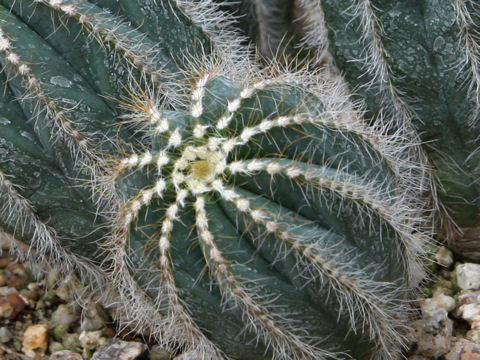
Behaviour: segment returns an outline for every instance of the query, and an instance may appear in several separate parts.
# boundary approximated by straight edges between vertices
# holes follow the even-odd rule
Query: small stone
[[[133,360],[142,355],[147,349],[146,345],[136,342],[130,342],[118,340],[114,340],[108,344],[101,346],[94,354],[91,360]]]
[[[5,318],[11,320],[15,318],[19,313],[25,309],[26,304],[22,298],[17,294],[12,293],[5,296],[0,296],[0,317]]]
[[[480,291],[477,291],[473,292],[469,292],[458,296],[458,306],[460,306],[466,304],[480,304]]]
[[[6,268],[7,275],[11,275],[8,278],[8,285],[17,289],[21,289],[25,288],[31,282],[33,278],[31,274],[22,264],[14,263],[10,263]]]
[[[6,276],[7,275],[1,274],[0,275],[0,286],[5,286],[7,284],[7,280],[8,280]]]
[[[468,263],[464,263],[466,264],[461,264],[456,267],[457,283],[460,288],[464,290],[475,290],[480,289],[480,264]]]
[[[113,328],[109,327],[107,327],[103,329],[103,335],[107,338],[111,338],[115,337],[116,333],[116,332]]]
[[[54,338],[58,341],[63,342],[65,336],[68,332],[69,328],[69,325],[67,324],[63,324],[56,326],[53,330],[53,334]]]
[[[80,354],[67,350],[64,350],[56,352],[50,356],[49,360],[83,360],[82,356]]]
[[[434,297],[440,295],[445,295],[450,296],[454,294],[452,282],[447,280],[441,280],[443,281],[438,281],[434,286],[432,290],[432,297]]]
[[[65,347],[69,349],[78,348],[82,347],[81,346],[81,343],[79,339],[79,335],[74,333],[68,333],[63,336],[63,342],[62,342]]]
[[[65,350],[65,348],[62,343],[55,341],[51,341],[49,347],[49,352],[53,354],[54,353],[63,350]]]
[[[432,332],[427,329],[420,326],[414,329],[415,333],[413,334],[417,344],[417,354],[437,358],[448,352],[450,348],[452,331],[453,331],[453,320],[447,318],[442,321],[441,326]]]
[[[79,337],[80,343],[83,349],[91,350],[97,348],[102,345],[106,343],[106,339],[102,336],[102,331],[82,331]]]
[[[477,344],[478,345],[480,345],[480,329],[472,329],[474,330],[469,330],[466,334],[466,338],[471,341]]]
[[[173,360],[189,360],[198,359],[198,353],[194,352],[187,352],[175,357]]]
[[[172,356],[172,353],[168,351],[163,347],[159,345],[154,345],[150,350],[148,356],[149,360],[170,360]]]
[[[439,328],[444,320],[448,318],[448,312],[455,308],[455,301],[452,297],[440,294],[432,298],[426,299],[421,303],[422,316],[425,328],[429,331],[433,331]]]
[[[16,288],[5,286],[1,287],[0,288],[0,296],[6,296],[10,294],[18,294],[18,290]]]
[[[81,325],[81,329],[85,331],[93,331],[102,329],[106,324],[106,317],[105,311],[102,310],[100,306],[92,302],[91,302],[82,310]]]
[[[448,353],[444,355],[444,360],[480,360],[480,347],[476,344],[470,341],[463,339],[456,339],[452,343],[452,347]]]
[[[444,267],[449,268],[450,268],[453,263],[453,253],[447,248],[443,246],[441,247],[440,247],[435,255],[435,259],[438,264]]]
[[[5,257],[1,257],[3,258],[0,258],[0,269],[2,269],[6,268],[11,261],[11,259]]]
[[[0,327],[0,343],[6,343],[10,341],[13,337],[13,334],[5,327]]]
[[[73,313],[73,312],[69,306],[64,304],[60,304],[57,308],[52,314],[51,317],[51,321],[53,326],[64,325],[69,325],[75,321],[76,321],[77,317],[77,315]]]
[[[36,301],[37,300],[39,296],[37,291],[33,291],[28,289],[23,289],[18,293],[24,297],[32,301]]]
[[[434,300],[439,308],[445,309],[448,312],[452,311],[455,307],[456,305],[455,301],[453,297],[442,294],[433,297],[432,300]]]
[[[48,341],[48,325],[44,324],[37,324],[35,325],[30,325],[25,331],[23,335],[22,346],[22,352],[26,355],[30,357],[35,357],[39,354],[44,354],[47,349]]]
[[[472,330],[473,329],[480,329],[480,304],[466,304],[460,306],[457,311],[458,315],[459,315],[470,324]]]

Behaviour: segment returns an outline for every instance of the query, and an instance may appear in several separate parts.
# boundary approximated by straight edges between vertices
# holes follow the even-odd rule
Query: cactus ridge
[[[174,87],[175,83],[166,79],[174,78],[178,69],[169,60],[167,55],[143,33],[129,26],[122,18],[115,16],[109,11],[88,2],[78,1],[68,2],[51,0],[36,0],[35,4],[46,6],[52,11],[52,20],[58,19],[59,23],[52,26],[63,26],[69,31],[66,21],[70,20],[79,25],[80,31],[85,33],[89,41],[94,41],[110,53],[113,59],[119,59],[124,68],[123,71],[136,71],[156,82],[157,86],[164,94],[171,104],[175,104],[178,90]]]
[[[298,46],[309,49],[314,55],[312,61],[315,64],[326,67],[330,70],[331,74],[338,74],[338,70],[333,64],[333,59],[328,50],[329,45],[328,34],[328,30],[325,24],[325,16],[320,2],[307,0],[299,0],[296,5],[300,14],[295,20],[300,23],[300,28],[301,38]]]
[[[76,163],[90,173],[90,179],[93,181],[99,177],[102,171],[99,166],[102,162],[98,156],[90,139],[91,135],[78,128],[76,123],[70,119],[69,114],[75,111],[76,103],[69,108],[58,105],[54,98],[50,97],[47,91],[43,89],[40,81],[33,72],[27,62],[23,61],[21,56],[15,52],[11,42],[0,27],[0,53],[3,53],[5,59],[4,66],[4,71],[8,72],[10,78],[15,79],[21,79],[20,82],[24,92],[19,97],[19,101],[24,102],[31,110],[31,118],[35,125],[33,126],[42,126],[37,123],[38,119],[43,117],[48,120],[47,126],[50,128],[51,139],[53,143],[65,143]]]
[[[29,66],[14,50],[10,41],[0,28],[0,51],[4,54],[6,62],[4,66],[8,66],[7,70],[11,71],[11,78],[20,77],[22,85],[24,89],[24,93],[20,96],[20,101],[25,102],[32,101],[32,119],[36,119],[42,116],[44,112],[46,117],[51,121],[54,134],[58,134],[60,141],[65,140],[68,144],[75,157],[79,157],[87,159],[93,157],[93,151],[86,136],[80,132],[68,117],[68,112],[73,110],[59,108],[53,99],[49,97],[41,87],[39,79],[35,75]]]
[[[247,70],[252,71],[254,66],[251,60],[252,56],[242,44],[246,40],[232,25],[238,21],[229,15],[224,11],[222,11],[219,4],[212,0],[203,1],[183,0],[174,0],[176,5],[183,13],[187,15],[192,22],[201,28],[211,41],[214,52],[223,54],[223,59],[225,66],[238,68],[239,72],[231,74],[239,79],[244,75],[243,71]],[[192,57],[198,60],[198,55]]]
[[[480,15],[479,5],[470,0],[455,0],[453,6],[456,14],[456,18],[461,34],[461,44],[464,54],[464,58],[460,60],[459,66],[460,72],[465,68],[467,69],[470,79],[468,86],[468,90],[474,104],[476,105],[471,114],[470,125],[472,126],[476,125],[478,112],[480,105],[480,43],[478,23],[478,18]]]

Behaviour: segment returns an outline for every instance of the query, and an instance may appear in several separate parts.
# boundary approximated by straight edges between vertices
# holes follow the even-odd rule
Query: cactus
[[[427,239],[424,193],[429,182],[422,176],[425,166],[411,161],[411,146],[401,131],[392,134],[389,127],[368,125],[341,81],[324,72],[292,72],[273,66],[260,70],[249,57],[243,39],[231,27],[232,20],[211,2],[126,0],[122,1],[0,0],[0,59],[3,70],[0,77],[4,89],[0,104],[0,225],[30,248],[20,254],[77,273],[95,289],[104,292],[104,303],[115,306],[122,325],[151,335],[168,349],[177,349],[201,359],[274,359],[397,358],[402,350],[406,298],[424,275],[421,261]]]
[[[298,36],[295,31],[295,25],[293,21],[294,16],[293,12],[294,6],[294,0],[277,0],[273,1],[249,1],[227,2],[218,1],[221,9],[237,19],[235,26],[255,45],[258,55],[265,60],[274,58],[287,61],[288,57],[299,57],[298,50],[295,46],[298,40]]]
[[[420,136],[427,156],[434,168],[442,223],[439,227],[439,234],[463,257],[480,260],[479,236],[480,214],[480,191],[478,179],[480,174],[480,160],[478,151],[480,91],[479,73],[480,49],[478,21],[480,12],[477,2],[468,0],[414,1],[381,1],[371,0],[337,1],[324,0],[320,1],[301,0],[298,5],[303,9],[305,46],[315,49],[320,59],[325,59],[326,54],[332,57],[335,65],[343,74],[357,100],[365,103],[368,117],[377,122],[389,122],[411,134],[412,127]]]

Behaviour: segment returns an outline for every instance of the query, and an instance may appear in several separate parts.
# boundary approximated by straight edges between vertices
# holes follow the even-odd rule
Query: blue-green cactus
[[[412,1],[394,1],[360,0],[351,1],[321,0],[300,0],[299,4],[305,11],[305,44],[316,51],[321,58],[329,57],[335,68],[341,72],[357,100],[363,102],[372,121],[391,124],[392,128],[403,129],[415,141],[414,129],[419,135],[429,161],[434,169],[441,222],[438,233],[461,255],[468,258],[479,259],[480,191],[479,187],[480,161],[478,153],[480,92],[480,59],[479,18],[480,10],[478,2],[469,0]]]
[[[0,1],[0,76],[4,89],[0,102],[0,221],[4,229],[31,246],[31,252],[68,270],[77,270],[104,285],[105,303],[116,305],[120,323],[151,334],[166,347],[179,349],[196,358],[280,359],[397,358],[402,350],[404,300],[423,275],[421,260],[426,239],[423,192],[427,189],[423,165],[410,162],[410,146],[401,132],[392,135],[386,127],[365,124],[341,83],[324,73],[288,72],[273,68],[259,70],[248,57],[241,38],[231,29],[229,20],[210,2],[126,0],[120,1]]]

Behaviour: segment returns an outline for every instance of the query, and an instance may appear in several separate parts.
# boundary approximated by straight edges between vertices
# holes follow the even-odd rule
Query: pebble
[[[441,356],[449,351],[452,337],[454,323],[448,316],[449,312],[455,309],[456,304],[454,298],[439,292],[434,297],[425,299],[420,303],[420,307],[422,315],[422,319],[412,323],[413,331],[410,336],[412,342],[416,342],[416,355],[421,356],[436,358]]]
[[[3,257],[1,258],[0,259],[0,269],[2,269],[6,268],[11,261],[9,258]]]
[[[441,356],[449,351],[451,343],[451,337],[453,330],[453,320],[447,318],[442,321],[442,325],[433,331],[429,331],[428,327],[423,326],[421,321],[414,325],[414,331],[413,336],[417,345],[417,354],[436,358]]]
[[[108,344],[101,346],[94,354],[91,360],[133,360],[142,355],[147,349],[146,345],[136,342],[129,342],[120,340],[116,339],[118,340],[114,340]]]
[[[0,286],[4,286],[7,285],[8,279],[6,275],[2,274],[0,274]]]
[[[460,288],[464,290],[475,290],[480,289],[480,264],[468,263],[457,265],[456,269],[457,283]]]
[[[198,352],[196,352],[190,351],[192,352],[187,352],[180,355],[174,358],[173,360],[196,360],[200,357],[198,357]]]
[[[431,298],[426,299],[420,304],[421,308],[424,326],[428,331],[433,331],[437,329],[442,326],[442,322],[449,318],[447,313],[455,308],[455,300],[451,297],[443,294],[439,294]]]
[[[458,315],[468,322],[470,325],[472,330],[473,329],[480,329],[480,304],[476,304],[470,303],[472,304],[468,304],[462,305],[460,306],[457,311]]]
[[[6,296],[10,294],[18,294],[18,292],[16,288],[5,286],[1,287],[0,288],[0,296]]]
[[[0,296],[0,317],[5,318],[11,320],[15,318],[19,313],[25,309],[26,305],[25,301],[17,294],[11,293],[5,296]]]
[[[75,321],[77,320],[77,315],[73,312],[69,306],[64,304],[60,304],[57,308],[52,314],[51,316],[51,320],[52,324],[54,327],[60,325],[69,325]]]
[[[106,344],[106,338],[102,336],[102,331],[82,331],[79,337],[79,340],[81,345],[83,349],[90,350],[97,348],[102,345]]]
[[[81,329],[85,331],[93,331],[102,329],[106,324],[106,316],[104,312],[100,307],[100,306],[92,302],[91,302],[82,310],[81,325]]]
[[[168,351],[163,347],[159,345],[155,345],[150,349],[149,354],[149,360],[170,360],[172,356],[172,353]]]
[[[22,289],[26,287],[32,280],[32,276],[30,272],[21,264],[15,263],[10,263],[5,269],[8,276],[8,282],[7,280],[8,285],[17,289]]]
[[[48,360],[83,360],[83,358],[80,354],[67,350],[63,350],[61,351],[56,352],[48,358],[50,359]]]
[[[462,306],[460,305],[475,303],[473,304],[480,303],[480,291],[476,291],[474,292],[469,292],[459,295],[458,298],[457,302],[458,306]]]
[[[7,327],[0,327],[0,343],[6,343],[10,341],[13,337],[13,334],[9,331]]]
[[[446,360],[480,360],[480,347],[476,344],[470,341],[463,339],[455,339],[452,344],[450,351],[442,357]]]
[[[37,324],[28,326],[23,335],[22,346],[22,352],[26,355],[30,357],[35,357],[39,354],[44,354],[47,349],[48,343],[48,325],[44,324]]]
[[[466,334],[466,338],[471,341],[479,345],[480,345],[480,330],[478,329],[472,329],[474,330],[469,330]]]
[[[444,267],[449,268],[452,266],[453,262],[453,253],[447,248],[443,246],[441,247],[440,247],[435,255],[435,259],[438,264]]]
[[[55,341],[51,341],[48,348],[50,353],[52,354],[59,351],[64,350],[65,350],[65,347],[59,342]]]
[[[78,348],[82,346],[80,341],[79,339],[79,335],[75,333],[66,333],[68,334],[64,334],[62,343],[65,347],[69,349]]]
[[[66,334],[67,334],[69,329],[69,325],[67,324],[57,325],[53,330],[53,334],[54,338],[58,341],[63,342]]]

